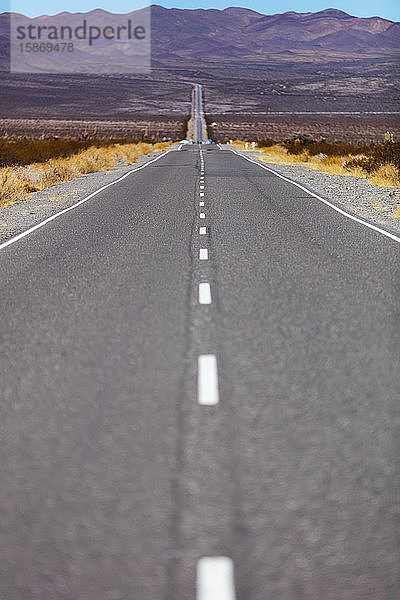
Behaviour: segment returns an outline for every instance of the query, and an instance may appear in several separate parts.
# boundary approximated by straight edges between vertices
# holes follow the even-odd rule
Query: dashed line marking
[[[202,235],[206,235],[207,233],[207,228],[205,227],[200,227],[199,230],[199,234]]]
[[[206,216],[205,213],[200,213],[200,219],[205,219]]]
[[[198,288],[198,294],[199,304],[211,304],[212,302],[211,291],[210,284],[207,282],[200,282]]]
[[[197,564],[196,583],[196,600],[235,600],[236,597],[234,585],[234,569],[232,559],[222,556],[213,556],[211,557],[204,557],[199,560]]]
[[[204,195],[204,192],[201,192],[199,193],[200,197],[204,197],[205,193]]]
[[[204,185],[200,185],[200,189],[204,189],[206,187]]]
[[[200,248],[199,253],[199,259],[202,260],[208,260],[208,249],[206,248]]]
[[[205,204],[205,202],[204,201],[200,201],[199,204],[199,206],[204,206]]]
[[[198,404],[206,406],[210,406],[218,404],[219,400],[218,382],[217,363],[216,356],[212,354],[203,354],[198,357]],[[205,573],[202,573],[201,583],[204,584],[208,577],[204,578]],[[215,596],[215,600],[221,600],[224,596]],[[198,596],[201,600],[205,600],[208,596]],[[203,563],[202,570],[205,565]]]

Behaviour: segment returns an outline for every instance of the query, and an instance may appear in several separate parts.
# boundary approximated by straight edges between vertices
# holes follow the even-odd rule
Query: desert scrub
[[[168,144],[164,143],[152,145],[146,143],[124,144],[111,144],[100,147],[89,143],[86,148],[75,153],[66,154],[67,150],[66,146],[58,146],[59,151],[62,147],[65,155],[54,158],[44,159],[41,162],[25,163],[25,153],[21,164],[0,167],[0,207],[8,206],[20,200],[26,199],[30,194],[61,182],[70,180],[85,174],[113,168],[120,164],[129,165],[135,163],[139,157],[155,150],[165,149]]]
[[[258,147],[264,155],[262,159],[276,164],[307,163],[307,167],[334,175],[358,177],[365,177],[374,185],[400,187],[400,142],[387,142],[380,144],[329,143],[324,141],[314,142],[306,140],[296,139],[290,141],[279,143],[268,140],[265,146],[259,141]],[[235,142],[236,145],[244,149],[244,142]]]
[[[44,162],[52,158],[58,158],[70,156],[86,149],[95,147],[100,148],[109,147],[118,144],[126,144],[128,141],[118,139],[101,141],[97,140],[78,140],[65,138],[50,140],[38,139],[16,138],[14,139],[6,137],[0,138],[0,167],[19,165],[26,165],[39,162]]]

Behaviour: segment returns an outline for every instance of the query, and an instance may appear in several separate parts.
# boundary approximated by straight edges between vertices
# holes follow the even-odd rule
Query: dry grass
[[[352,177],[365,177],[370,183],[380,186],[392,186],[400,188],[400,174],[398,166],[390,162],[384,162],[385,158],[378,160],[372,153],[376,151],[377,146],[373,147],[370,155],[364,146],[361,153],[352,153],[358,150],[354,147],[342,145],[336,150],[337,154],[333,150],[331,155],[320,153],[316,155],[310,152],[310,148],[299,146],[296,153],[290,152],[284,144],[275,143],[271,142],[266,148],[259,143],[258,148],[263,154],[262,159],[268,162],[276,164],[303,164],[312,169],[329,174]],[[246,149],[243,141],[235,141],[234,145],[241,149]],[[334,145],[325,144],[329,149],[330,145],[334,150]]]
[[[141,155],[145,155],[153,151],[164,149],[168,146],[168,142],[152,145],[144,143],[126,144],[114,144],[103,147],[91,146],[87,148],[69,156],[62,156],[29,164],[0,167],[0,207],[10,206],[16,202],[28,198],[30,194],[61,182],[70,180],[85,174],[110,169],[122,164],[129,165],[135,163]]]

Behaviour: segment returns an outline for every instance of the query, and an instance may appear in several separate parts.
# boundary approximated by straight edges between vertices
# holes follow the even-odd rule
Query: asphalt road
[[[194,119],[194,143],[201,143],[207,141],[208,139],[207,129],[206,122],[203,110],[202,85],[193,83],[192,100],[192,116]]]
[[[293,185],[230,152],[207,146],[188,146],[172,152],[15,243],[0,250],[1,305],[0,502],[0,599],[10,600],[195,600],[233,600],[228,589],[207,595],[198,571],[201,557],[224,557],[232,560],[236,600],[398,600],[400,585],[399,550],[399,424],[400,420],[399,243],[343,216]],[[218,372],[199,382],[198,358],[205,355],[214,357]],[[201,394],[214,398],[215,405],[199,404]],[[204,184],[200,183],[202,155],[204,163]]]

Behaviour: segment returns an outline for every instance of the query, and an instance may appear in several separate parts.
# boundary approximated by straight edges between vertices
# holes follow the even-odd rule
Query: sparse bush
[[[49,147],[40,145],[32,147],[27,152],[27,145],[23,144],[22,149],[18,155],[20,163],[13,166],[0,167],[0,206],[8,206],[19,200],[26,198],[29,194],[64,181],[70,180],[84,174],[112,168],[120,164],[130,165],[137,161],[138,157],[153,151],[165,148],[168,144],[157,144],[153,146],[145,143],[129,144],[107,144],[101,147],[97,144],[85,148],[75,153],[70,152],[68,148],[68,140],[60,140],[63,144]],[[63,151],[61,156],[43,159],[44,153],[40,154],[42,162],[25,163],[29,155],[38,156],[37,149],[47,149],[50,153]],[[72,148],[77,148],[76,143],[82,147],[79,142],[72,143]],[[20,149],[16,144],[15,149]]]
[[[265,140],[259,141],[258,146],[264,154],[264,159],[270,162],[278,164],[307,163],[307,167],[335,175],[365,177],[371,182],[377,185],[400,187],[400,142],[370,143],[357,144],[349,143],[329,143],[324,140],[317,141],[304,137],[298,137],[281,143]],[[236,140],[233,144],[244,150],[244,143]]]
[[[11,139],[7,136],[0,138],[0,167],[16,165],[27,165],[33,163],[44,162],[53,158],[66,157],[74,155],[81,151],[91,148],[104,148],[120,144],[126,145],[126,141],[118,139],[102,141],[98,140],[55,139],[51,140],[41,139]]]
[[[326,164],[327,158],[332,157],[342,157],[342,166],[349,171],[353,169],[360,170],[369,175],[377,173],[380,168],[385,165],[392,165],[397,171],[397,179],[400,179],[400,142],[386,142],[382,144],[376,144],[328,143],[324,141],[314,141],[298,139],[284,142],[283,145],[289,155],[297,156],[304,161],[304,154],[313,157],[317,157]],[[327,157],[323,160],[323,156]]]
[[[260,148],[264,147],[265,148],[270,147],[276,144],[277,142],[271,138],[265,138],[267,139],[262,139],[257,142],[257,147]]]

